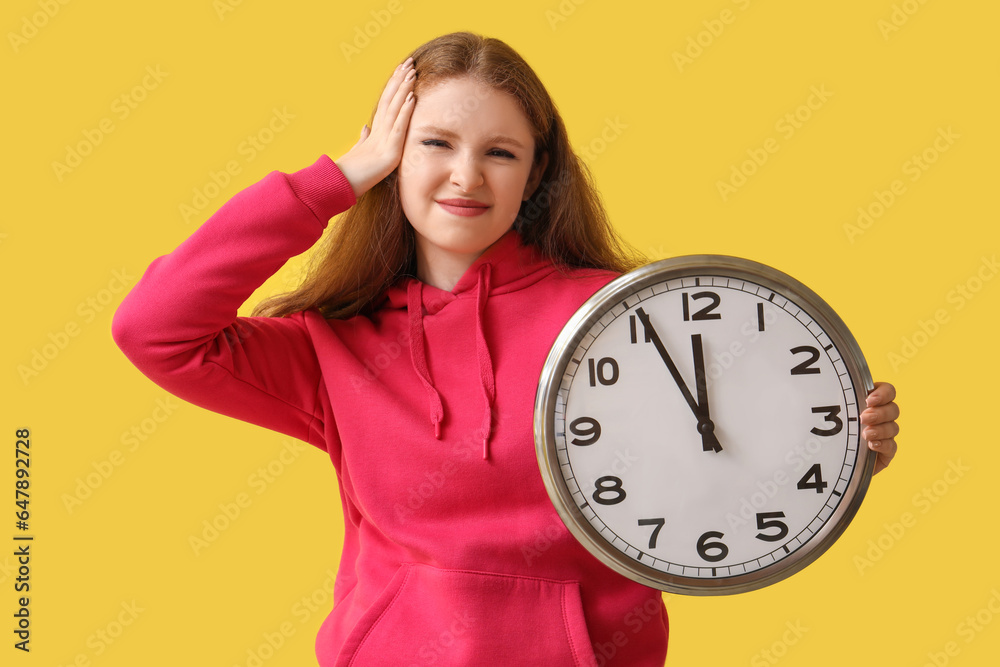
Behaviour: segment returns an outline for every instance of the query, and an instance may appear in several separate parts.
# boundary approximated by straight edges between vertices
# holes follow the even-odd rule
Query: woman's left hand
[[[877,473],[886,468],[897,452],[897,444],[894,437],[900,432],[897,421],[900,411],[894,400],[897,392],[892,384],[881,382],[875,382],[873,390],[869,394],[866,400],[867,407],[860,415],[860,420],[864,428],[861,435],[868,441],[869,448],[877,454],[874,472]]]

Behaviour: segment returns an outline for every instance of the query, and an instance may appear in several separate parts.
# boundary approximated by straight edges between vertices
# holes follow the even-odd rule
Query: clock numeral
[[[721,297],[717,294],[712,292],[704,291],[690,295],[692,299],[696,300],[703,299],[710,299],[710,303],[692,314],[690,313],[689,304],[689,297],[687,292],[682,292],[682,299],[683,321],[692,321],[721,319],[721,314],[710,312],[720,305],[721,301]]]
[[[648,548],[652,549],[656,547],[656,541],[659,533],[665,522],[665,518],[655,518],[651,519],[641,519],[637,522],[639,526],[655,525],[655,527],[649,539]]]
[[[637,335],[637,324],[635,315],[630,315],[629,319],[630,333],[630,340],[631,344],[635,344],[638,342]],[[648,343],[651,342],[649,331],[644,329],[644,342]]]
[[[595,419],[588,417],[581,417],[572,421],[569,426],[571,432],[578,437],[571,440],[572,444],[579,446],[586,446],[591,445],[597,442],[601,435],[601,427],[599,422]]]
[[[619,376],[619,368],[615,358],[605,357],[596,362],[591,357],[588,361],[590,386],[595,387],[598,381],[599,383],[606,386],[615,384],[618,380]]]
[[[837,415],[841,412],[841,408],[838,404],[837,406],[829,406],[813,407],[812,412],[817,414],[826,413],[825,421],[834,424],[828,429],[822,429],[814,427],[810,430],[813,434],[821,436],[830,436],[835,435],[841,431],[843,427],[843,421]]]
[[[757,523],[758,529],[762,531],[771,528],[775,528],[778,530],[777,534],[772,534],[758,533],[755,537],[763,541],[772,542],[780,541],[788,535],[789,531],[787,525],[777,519],[785,517],[784,512],[766,512],[757,514]]]
[[[626,498],[626,493],[622,487],[622,480],[614,476],[605,476],[598,478],[595,482],[596,489],[592,496],[593,500],[599,504],[604,505],[613,505],[621,502]],[[605,494],[611,494],[610,498]]]
[[[822,494],[825,489],[829,486],[822,478],[821,466],[818,463],[811,466],[804,476],[797,482],[797,489],[804,490],[814,489],[817,493]]]
[[[762,332],[765,331],[765,324],[764,307],[763,303],[759,302],[755,305],[757,305],[757,309],[758,331]]]
[[[718,540],[725,536],[722,532],[710,531],[703,534],[699,539],[697,543],[697,551],[699,556],[706,561],[711,562],[717,562],[726,558],[729,552],[728,547],[723,543],[719,541],[711,542],[707,540],[714,539]],[[709,553],[710,550],[715,553]]]
[[[791,369],[790,374],[795,375],[820,374],[821,370],[817,367],[811,366],[819,360],[820,354],[816,347],[808,346],[798,346],[789,350],[791,354],[807,353],[811,357]]]

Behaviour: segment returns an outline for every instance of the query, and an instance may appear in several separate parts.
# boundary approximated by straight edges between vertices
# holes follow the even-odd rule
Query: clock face
[[[859,412],[872,383],[858,345],[835,313],[807,287],[770,267],[737,258],[702,255],[649,264],[609,284],[582,307],[557,340],[542,375],[536,408],[536,436],[540,465],[549,493],[567,526],[589,550],[613,568],[644,584],[679,593],[714,594],[742,592],[774,583],[812,562],[841,534],[862,500],[875,461],[860,435]]]

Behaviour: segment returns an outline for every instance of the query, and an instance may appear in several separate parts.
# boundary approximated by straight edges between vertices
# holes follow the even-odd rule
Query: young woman
[[[640,262],[616,237],[581,163],[572,152],[562,120],[540,81],[521,57],[501,41],[457,32],[423,44],[393,73],[359,142],[336,162],[325,156],[294,174],[275,172],[236,195],[173,252],[154,261],[114,315],[114,339],[133,363],[154,382],[187,401],[309,441],[328,454],[338,474],[346,531],[332,610],[320,630],[315,646],[320,665],[597,665],[594,644],[617,649],[602,664],[663,666],[669,628],[660,592],[625,579],[593,558],[562,525],[540,480],[532,437],[533,400],[543,362],[558,332],[582,303],[603,285]],[[237,308],[290,258],[314,246],[332,217],[343,212],[300,289],[260,304],[252,318],[237,317]],[[882,469],[895,453],[896,409],[892,385],[879,383],[862,416]]]

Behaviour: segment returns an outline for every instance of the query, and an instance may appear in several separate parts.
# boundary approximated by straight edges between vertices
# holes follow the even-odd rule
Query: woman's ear
[[[532,195],[539,184],[547,166],[549,157],[547,152],[543,152],[538,159],[533,165],[527,181],[522,199],[522,201],[527,201]]]

